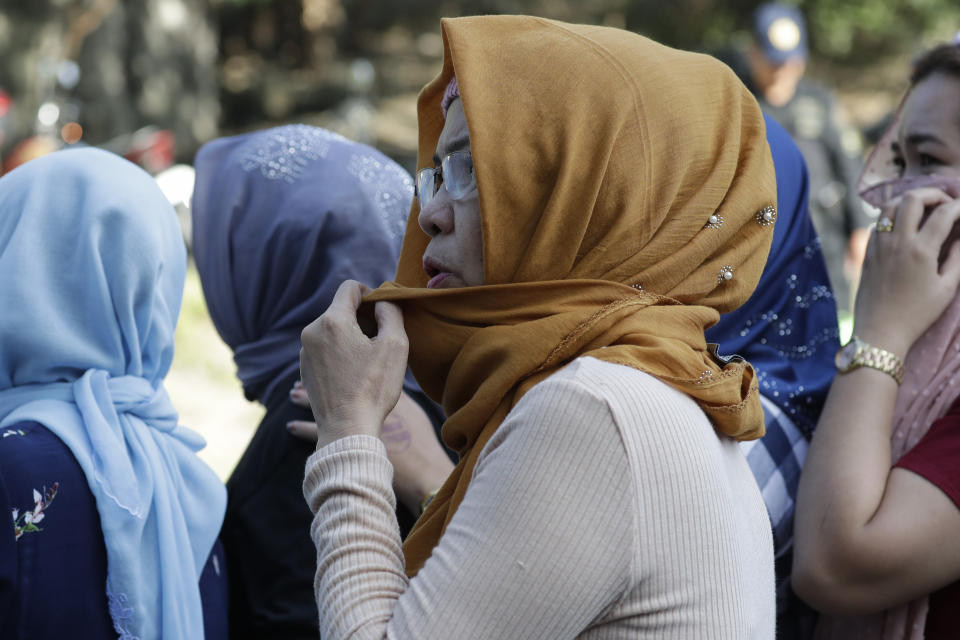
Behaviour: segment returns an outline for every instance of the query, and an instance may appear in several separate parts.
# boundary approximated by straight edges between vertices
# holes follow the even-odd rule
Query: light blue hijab
[[[174,330],[180,307],[187,259],[175,214],[152,179],[133,164],[99,149],[61,151],[28,163],[0,178],[0,413],[0,427],[33,420],[45,425],[67,445],[85,473],[99,512],[108,560],[106,591],[114,624],[121,638],[202,638],[202,611],[198,585],[200,574],[220,530],[226,503],[225,489],[212,470],[194,454],[206,444],[198,434],[178,425],[178,416],[161,384],[172,362]]]

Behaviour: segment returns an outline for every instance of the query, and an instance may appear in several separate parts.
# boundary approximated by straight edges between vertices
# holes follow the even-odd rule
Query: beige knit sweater
[[[513,409],[482,452],[464,500],[430,559],[414,579],[407,580],[391,490],[392,468],[380,440],[367,436],[345,437],[317,451],[308,461],[303,493],[315,515],[311,533],[319,554],[315,587],[322,640],[345,638],[504,639],[560,638],[773,639],[775,602],[771,528],[759,490],[736,442],[718,436],[696,403],[653,377],[624,366],[582,357],[536,386]]]

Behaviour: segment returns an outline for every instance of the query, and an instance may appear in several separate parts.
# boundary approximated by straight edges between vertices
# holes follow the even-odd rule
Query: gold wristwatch
[[[891,352],[868,344],[854,335],[849,342],[839,350],[835,358],[835,362],[838,372],[847,373],[864,366],[873,368],[888,374],[895,379],[898,385],[902,383],[904,372],[903,360]]]

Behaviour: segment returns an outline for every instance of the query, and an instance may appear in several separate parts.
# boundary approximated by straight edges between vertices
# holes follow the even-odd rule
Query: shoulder
[[[70,487],[74,497],[69,500],[79,499],[79,495],[88,494],[92,499],[83,470],[68,446],[51,430],[39,422],[23,421],[0,428],[0,485],[6,485],[6,490],[17,495],[30,495],[35,490],[45,491],[53,486],[54,495],[57,487]],[[78,492],[75,487],[85,488]]]
[[[751,81],[749,65],[745,52],[740,49],[733,47],[726,47],[721,49],[707,52],[728,66],[749,89],[752,83]]]
[[[652,375],[628,366],[601,360],[591,357],[582,357],[575,360],[534,387],[526,396],[530,397],[562,390],[576,395],[579,399],[611,405],[623,403],[632,404],[653,399],[673,404],[690,402],[688,397],[670,387]]]
[[[642,394],[648,378],[655,384],[662,384],[638,370],[586,357],[575,360],[531,388],[510,411],[484,448],[478,467],[482,466],[482,460],[493,455],[502,455],[504,451],[520,452],[538,459],[567,456],[567,452],[576,451],[578,456],[617,455],[625,457],[622,427],[617,408],[622,396]]]
[[[678,477],[683,491],[711,493],[721,486],[741,491],[750,491],[756,484],[737,443],[719,435],[702,409],[691,397],[649,374],[627,366],[585,357],[576,360],[531,390],[514,409],[520,419],[510,427],[540,432],[540,438],[559,438],[591,451],[603,447],[614,448],[627,458],[633,476],[643,484],[654,480],[661,482],[665,472]]]
[[[510,412],[500,430],[506,432],[521,428],[527,433],[543,431],[543,436],[557,437],[561,433],[564,438],[591,445],[602,439],[616,439],[622,448],[642,436],[648,446],[654,445],[653,440],[667,439],[692,430],[700,433],[701,437],[716,440],[715,432],[704,414],[692,399],[651,375],[634,368],[589,357],[583,357],[575,360],[532,388]]]
[[[614,425],[609,405],[611,394],[609,387],[617,379],[615,370],[626,368],[589,358],[580,358],[557,371],[531,388],[509,412],[494,438],[501,438],[514,431],[523,431],[526,438],[541,430],[553,438],[566,431],[576,438],[584,431],[581,425],[592,424],[593,437],[602,432],[600,425]]]
[[[30,420],[18,422],[0,428],[0,460],[8,455],[21,456],[24,450],[32,450],[47,453],[65,453],[69,454],[69,450],[54,433],[38,422]]]
[[[49,432],[41,423],[31,420],[23,420],[0,428],[0,442],[9,437],[13,437],[14,433],[23,436],[28,434]]]
[[[576,384],[595,401],[604,403],[614,420],[622,425],[660,425],[671,424],[678,420],[685,422],[694,421],[706,426],[712,435],[713,430],[701,409],[689,396],[679,391],[652,375],[629,366],[603,361],[589,357],[578,359],[546,381],[556,384]]]
[[[23,482],[27,478],[41,477],[45,474],[54,477],[64,474],[82,476],[79,465],[68,446],[52,431],[39,422],[31,421],[23,421],[0,428],[0,476],[17,483]]]

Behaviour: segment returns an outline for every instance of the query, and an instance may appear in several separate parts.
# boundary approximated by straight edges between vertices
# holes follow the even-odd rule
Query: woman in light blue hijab
[[[162,386],[173,357],[173,337],[181,301],[187,259],[175,214],[151,178],[128,161],[96,149],[65,150],[26,164],[0,179],[0,500],[13,520],[0,530],[0,634],[5,638],[77,638],[170,639],[226,637],[223,584],[213,550],[225,511],[226,491],[214,472],[194,454],[205,445],[200,435],[178,425],[178,416]]]

